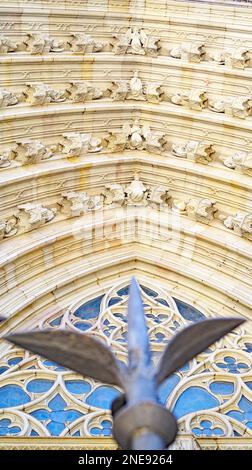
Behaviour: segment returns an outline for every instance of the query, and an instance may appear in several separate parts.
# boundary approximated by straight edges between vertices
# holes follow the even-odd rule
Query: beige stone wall
[[[65,309],[83,293],[95,294],[98,288],[105,290],[118,278],[127,279],[133,274],[143,276],[194,304],[222,316],[238,314],[247,318],[246,331],[251,334],[252,207],[251,202],[252,153],[251,131],[252,127],[252,41],[251,36],[252,8],[192,2],[158,1],[53,0],[9,1],[2,0],[0,10],[0,174],[0,313],[9,319],[1,327],[1,333],[20,328],[25,321],[35,324],[45,310]],[[137,174],[148,191],[148,203],[136,206],[125,200],[119,203],[110,187],[118,183],[124,191]],[[118,43],[125,44],[125,36],[131,27],[137,27],[148,39],[157,38],[152,50],[142,47],[135,53],[118,54]],[[80,215],[69,200],[62,209],[62,194],[88,192],[88,204],[74,196],[80,208]],[[164,204],[157,203],[151,191],[161,186],[168,199]],[[143,88],[137,92],[131,80],[136,72]],[[73,81],[88,88],[77,92]],[[124,95],[119,95],[120,81],[124,81]],[[203,448],[214,448],[214,441],[204,443]],[[109,204],[104,195],[110,184]],[[82,35],[90,35],[88,47]],[[76,133],[70,140],[62,135]],[[4,351],[7,345],[2,341],[0,350]]]

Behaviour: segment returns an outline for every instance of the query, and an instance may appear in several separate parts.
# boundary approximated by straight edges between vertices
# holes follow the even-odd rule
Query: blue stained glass
[[[28,394],[20,387],[16,385],[6,385],[0,388],[0,408],[14,407],[17,406],[30,402],[30,398]]]
[[[80,437],[80,431],[78,431],[74,433],[73,436],[74,437]]]
[[[4,418],[0,420],[0,427],[9,427],[10,423],[11,425],[11,420],[7,418]]]
[[[49,408],[54,411],[56,411],[64,409],[67,405],[67,404],[63,399],[60,394],[57,394],[48,404]]]
[[[60,371],[67,370],[67,369],[61,366],[54,362],[49,360],[45,360],[44,362],[43,360],[43,364],[48,367],[53,367],[55,370]]]
[[[26,388],[28,392],[39,393],[47,392],[53,386],[54,382],[50,380],[42,379],[34,379],[28,383]]]
[[[92,325],[91,323],[85,322],[78,322],[74,323],[74,326],[79,329],[79,330],[84,331],[88,330]]]
[[[185,415],[189,413],[194,412],[201,410],[210,409],[219,406],[219,401],[205,389],[197,386],[191,386],[180,395],[174,407],[173,411],[175,415],[178,419]]]
[[[54,436],[58,436],[62,433],[65,428],[65,424],[63,423],[59,423],[54,421],[50,421],[50,422],[47,426],[48,430],[49,430],[51,435]]]
[[[101,428],[95,427],[91,429],[91,434],[97,436],[110,436],[112,433],[112,424],[111,422],[107,420],[103,420],[101,423]]]
[[[70,393],[77,394],[84,394],[88,393],[91,389],[91,387],[89,383],[85,381],[81,380],[72,380],[70,381],[65,381],[65,385],[67,389]]]
[[[17,426],[11,426],[13,427],[6,426],[8,427],[0,427],[0,436],[3,436],[16,434],[20,432],[21,430],[21,428]]]
[[[165,306],[169,307],[169,304],[168,303],[165,299],[159,298],[154,299],[159,303]]]
[[[12,358],[8,360],[8,364],[11,366],[13,366],[21,362],[24,359],[21,357],[15,357],[13,358]]]
[[[80,306],[74,313],[74,315],[80,318],[85,320],[89,319],[93,319],[97,317],[100,311],[100,307],[102,299],[103,299],[104,295],[102,295],[98,297],[89,301]]]
[[[113,317],[114,315],[117,319],[118,318],[125,323],[127,323],[127,319],[126,315],[124,315],[121,313],[113,313]],[[105,325],[105,322],[104,323]]]
[[[252,382],[245,382],[248,388],[252,390]]]
[[[40,421],[47,421],[50,417],[50,412],[47,410],[43,409],[39,409],[30,413],[31,415]]]
[[[196,322],[201,320],[205,318],[205,317],[202,312],[188,304],[178,299],[174,298],[174,300],[182,317],[189,321]]]
[[[142,285],[141,284],[141,288],[148,296],[153,297],[159,296],[158,295],[158,293],[151,289]]]
[[[222,369],[226,369],[228,371],[227,372],[235,374],[243,373],[244,372],[249,368],[247,364],[239,362],[237,362],[235,358],[229,356],[225,356],[223,361],[225,362],[221,363],[216,363],[217,366]]]
[[[8,367],[2,366],[4,367],[0,367],[0,374],[4,373],[7,369],[8,371]]]
[[[51,321],[50,324],[52,326],[59,326],[61,322],[62,318],[62,316],[59,317]]]
[[[88,398],[87,397],[86,403],[94,407],[96,407],[106,409],[110,409],[112,401],[118,396],[120,392],[114,388],[113,387],[105,386],[100,386],[92,392]]]
[[[129,286],[125,286],[127,287],[124,287],[117,291],[117,295],[120,297],[123,296],[127,296],[129,293]]]
[[[34,436],[39,436],[39,434],[34,430],[32,430],[30,435],[36,437]]]
[[[252,344],[250,343],[245,343],[245,351],[249,352],[250,354],[252,351]]]
[[[122,300],[120,297],[114,297],[110,299],[108,305],[108,307],[110,307],[118,303]]]
[[[217,382],[212,382],[209,388],[213,393],[226,395],[233,394],[234,390],[234,384],[230,382],[229,382],[215,381]]]
[[[170,376],[167,380],[165,380],[159,388],[158,395],[159,399],[162,404],[166,404],[165,403],[168,397],[177,384],[179,383],[180,379],[177,375],[173,374],[175,375]]]
[[[251,419],[252,417],[252,402],[247,399],[246,397],[242,396],[238,404],[238,405],[244,412],[248,412],[251,413]]]
[[[222,436],[224,435],[224,431],[220,428],[216,427],[215,428],[211,421],[207,420],[202,420],[200,423],[201,428],[197,427],[193,428],[192,430],[195,435],[199,437],[202,436],[208,436],[206,437],[215,436]]]

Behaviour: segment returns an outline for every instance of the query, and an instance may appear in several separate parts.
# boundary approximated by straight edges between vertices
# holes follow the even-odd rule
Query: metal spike
[[[135,277],[132,278],[129,291],[128,308],[128,347],[129,367],[129,371],[137,368],[149,366],[151,362],[151,357],[149,345],[148,332],[145,317],[144,309],[139,286]]]
[[[90,336],[61,330],[55,331],[42,331],[7,335],[5,339],[23,348],[45,357],[84,376],[88,376],[94,379],[113,385],[123,386],[123,372],[121,366],[116,359],[113,353],[104,344]]]
[[[195,356],[203,351],[222,337],[246,321],[240,318],[219,318],[201,321],[186,328],[177,334],[170,342],[167,346],[162,356],[157,370],[156,379],[159,385],[168,377],[177,370],[179,369]]]

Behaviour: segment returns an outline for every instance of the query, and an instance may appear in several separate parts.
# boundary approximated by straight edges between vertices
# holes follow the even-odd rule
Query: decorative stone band
[[[84,133],[72,132],[64,133],[58,143],[51,145],[47,145],[38,140],[27,139],[23,139],[17,142],[11,147],[0,150],[0,169],[19,166],[35,164],[51,159],[71,158],[72,157],[78,158],[91,153],[98,153],[102,151],[109,154],[128,150],[139,151],[146,151],[151,154],[184,158],[197,163],[208,164],[216,160],[220,162],[227,168],[241,172],[248,175],[252,175],[252,153],[244,151],[239,151],[229,156],[223,156],[219,155],[213,142],[205,140],[200,141],[192,140],[185,142],[171,142],[168,136],[164,132],[153,130],[149,125],[145,124],[141,125],[139,119],[133,121],[125,122],[121,129],[109,131],[101,137],[97,137],[90,133]]]
[[[215,200],[207,198],[196,200],[179,200],[173,197],[168,187],[160,185],[152,187],[146,186],[140,179],[138,174],[135,174],[134,180],[128,185],[116,183],[106,185],[102,193],[95,195],[90,195],[85,192],[80,192],[70,191],[62,193],[56,207],[51,208],[35,202],[18,205],[17,208],[11,216],[5,220],[0,221],[0,239],[8,238],[20,234],[36,229],[53,220],[57,215],[57,220],[62,220],[62,216],[69,218],[81,216],[90,211],[103,210],[109,207],[117,207],[134,206],[143,208],[147,206],[156,210],[167,210],[184,216],[201,223],[210,224],[216,219],[222,222],[227,229],[232,230],[240,236],[251,239],[252,237],[252,213],[239,213],[232,215],[219,211]]]
[[[168,50],[162,46],[161,38],[145,32],[144,28],[135,26],[127,29],[125,33],[112,35],[109,41],[103,41],[95,39],[91,36],[84,33],[74,33],[60,41],[47,34],[37,34],[31,33],[23,40],[19,42],[4,35],[0,35],[0,54],[26,53],[36,55],[67,53],[80,54],[87,54],[101,52],[113,52],[120,55],[130,54],[143,56],[156,57],[160,55],[174,58],[193,63],[199,63],[203,61],[213,62],[219,65],[225,65],[229,67],[243,69],[251,65],[251,52],[248,47],[240,46],[232,48],[225,48],[217,53],[208,52],[205,44],[199,41],[184,41],[178,46],[172,47]]]
[[[244,119],[252,115],[252,95],[226,96],[214,96],[209,94],[205,88],[180,89],[170,92],[168,87],[164,87],[160,82],[143,82],[139,76],[139,71],[134,71],[131,80],[116,80],[102,89],[96,87],[89,81],[75,81],[65,84],[63,88],[57,89],[43,82],[28,82],[25,88],[18,92],[12,91],[5,88],[0,88],[0,108],[12,107],[18,105],[43,106],[55,103],[64,103],[68,101],[72,103],[83,103],[101,99],[106,100],[123,101],[127,100],[136,101],[143,101],[155,104],[162,102],[167,103],[171,110],[179,106],[185,107],[190,110],[199,111],[206,110],[211,112],[224,114],[230,117]]]

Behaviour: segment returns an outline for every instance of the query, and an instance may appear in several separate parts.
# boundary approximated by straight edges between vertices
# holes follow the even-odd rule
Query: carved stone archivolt
[[[228,47],[212,52],[205,43],[198,41],[184,41],[178,45],[173,46],[170,50],[166,50],[160,37],[147,32],[145,29],[138,26],[128,28],[125,33],[116,33],[112,35],[110,40],[104,40],[96,39],[91,35],[77,32],[67,36],[63,39],[59,40],[49,34],[39,33],[29,33],[23,40],[19,41],[13,39],[3,34],[0,37],[0,54],[6,54],[24,52],[34,55],[57,54],[70,52],[76,54],[90,54],[100,52],[112,51],[117,55],[125,55],[129,54],[139,56],[143,56],[156,57],[160,55],[182,60],[191,63],[212,62],[218,65],[223,65],[232,68],[243,69],[251,65],[251,49],[247,47],[241,46]]]
[[[142,28],[136,26],[128,29],[126,33],[122,34],[114,34],[115,41],[114,50],[115,54],[119,54],[122,55],[126,54],[145,55],[152,57],[157,57],[160,47],[160,38],[151,35],[146,33]]]
[[[135,71],[131,80],[120,80],[112,82],[111,86],[109,89],[110,95],[113,100],[118,101],[126,100],[147,101],[156,104],[162,100],[163,92],[160,83],[151,82],[144,84],[143,83],[139,76],[139,72]]]

